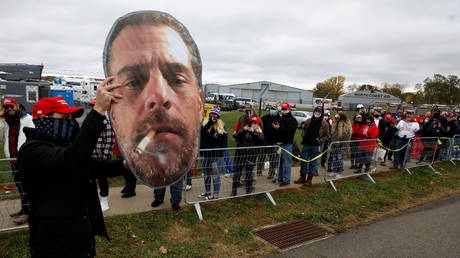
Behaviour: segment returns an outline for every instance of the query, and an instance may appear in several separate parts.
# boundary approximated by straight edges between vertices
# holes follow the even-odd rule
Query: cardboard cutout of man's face
[[[198,153],[199,143],[200,122],[203,115],[202,93],[195,73],[192,67],[192,56],[186,44],[179,34],[169,26],[161,24],[132,24],[122,28],[112,42],[106,72],[116,77],[112,83],[124,85],[113,92],[123,95],[122,99],[111,106],[110,115],[119,146],[132,171],[141,180],[148,185],[156,187],[169,185],[182,178],[187,171],[194,165]]]

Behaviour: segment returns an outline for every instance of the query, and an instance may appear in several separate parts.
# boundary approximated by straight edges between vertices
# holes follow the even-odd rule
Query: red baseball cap
[[[63,113],[68,114],[72,114],[75,119],[83,115],[83,108],[76,108],[70,107],[64,99],[60,96],[57,97],[49,97],[43,98],[36,102],[33,108],[32,113],[33,119],[38,117],[47,115],[53,112]]]
[[[259,121],[260,120],[256,117],[252,117],[249,121],[250,122],[258,123]]]
[[[286,109],[289,110],[290,108],[290,104],[286,102],[284,103],[282,103],[281,106],[282,109]]]
[[[96,103],[96,98],[93,98],[89,103],[89,105],[95,105]]]
[[[4,107],[6,105],[13,105],[17,104],[17,103],[16,99],[10,97],[6,97],[8,98],[5,98],[3,103]]]

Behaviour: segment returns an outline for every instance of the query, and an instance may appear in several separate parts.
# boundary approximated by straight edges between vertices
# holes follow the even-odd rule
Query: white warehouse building
[[[347,110],[354,110],[358,104],[362,104],[366,107],[372,106],[377,102],[382,102],[399,104],[403,101],[399,98],[384,92],[373,90],[375,91],[357,91],[345,94],[339,96],[338,101],[340,106]]]
[[[268,88],[263,97],[263,101],[278,102],[287,102],[293,104],[301,104],[311,106],[313,102],[313,91],[293,87],[268,81],[255,82],[229,85],[209,84],[203,85],[203,89],[207,97],[210,93],[230,93],[238,97],[250,98],[259,101],[261,90]]]

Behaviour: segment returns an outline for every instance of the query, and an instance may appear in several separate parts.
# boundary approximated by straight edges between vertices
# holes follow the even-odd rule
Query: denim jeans
[[[330,171],[334,173],[337,173],[342,174],[344,170],[344,163],[343,159],[344,159],[343,151],[343,147],[339,147],[334,149],[330,152],[328,167],[330,166]]]
[[[407,145],[405,148],[399,151],[396,151],[394,154],[393,166],[396,167],[404,167],[408,161],[409,160],[405,161],[407,152]],[[408,143],[409,139],[396,138],[395,143],[394,149],[398,149],[402,147],[406,144]]]
[[[171,204],[178,204],[181,202],[182,198],[183,178],[181,179],[175,183],[170,185],[171,200]],[[160,188],[154,188],[154,196],[155,200],[164,201],[165,195],[166,187],[162,187]]]
[[[316,160],[307,163],[305,162],[301,162],[301,176],[303,177],[307,175],[308,174],[312,176],[316,176],[318,175],[317,171],[320,159],[316,159]],[[310,160],[316,157],[320,154],[320,146],[312,146],[304,145],[301,154],[301,158],[306,160]]]
[[[278,182],[290,183],[291,181],[292,158],[287,152],[283,151],[281,153],[278,175]],[[293,151],[293,144],[280,144],[282,145],[278,145],[283,148],[292,153]]]
[[[191,186],[192,184],[192,172],[190,169],[187,173],[186,178],[186,184]]]
[[[457,160],[460,159],[460,136],[455,136],[457,137],[454,137],[452,149],[452,158]]]
[[[211,191],[211,180],[212,180],[214,187],[213,195],[218,195],[220,191],[221,180],[220,175],[221,174],[225,173],[224,164],[225,166],[225,161],[223,157],[216,157],[214,158],[204,158],[202,161],[202,166],[204,175],[205,189],[206,193],[210,193]],[[213,163],[216,163],[217,167],[217,171],[213,171],[212,166]]]

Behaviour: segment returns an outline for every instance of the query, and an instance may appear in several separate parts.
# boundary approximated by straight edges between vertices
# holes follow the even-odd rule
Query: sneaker
[[[22,209],[21,210],[15,213],[10,214],[10,217],[15,218],[20,217],[18,216],[24,215],[24,213]]]
[[[151,207],[157,207],[159,206],[164,202],[156,199],[151,203]]]
[[[28,223],[28,216],[26,215],[22,215],[12,221],[14,222],[14,223],[18,225],[20,225]]]
[[[131,192],[127,192],[123,194],[122,193],[121,198],[129,198],[137,195],[135,194],[137,193]]]
[[[192,189],[192,185],[186,185],[186,189],[185,187],[186,191],[188,191]]]
[[[171,206],[173,211],[179,211],[180,209],[180,205],[177,203],[173,203]]]
[[[205,199],[210,196],[211,196],[211,193],[200,193],[202,194],[198,195],[198,197],[202,198],[206,198]]]
[[[329,172],[331,173],[327,173],[327,176],[330,177],[334,177],[335,173]]]
[[[233,177],[232,176],[232,174],[230,173],[226,173],[225,172],[224,177],[229,178]]]
[[[274,179],[273,178],[272,183],[276,183],[277,181],[277,179]]]
[[[103,212],[109,210],[108,199],[108,197],[100,197],[100,205]]]
[[[211,200],[215,199],[215,197],[211,195],[210,196],[206,196],[205,199],[207,200]]]
[[[291,183],[284,182],[280,182],[279,185],[281,187],[289,185]]]
[[[336,174],[335,174],[334,178],[337,179],[343,178],[343,175],[338,173]]]

